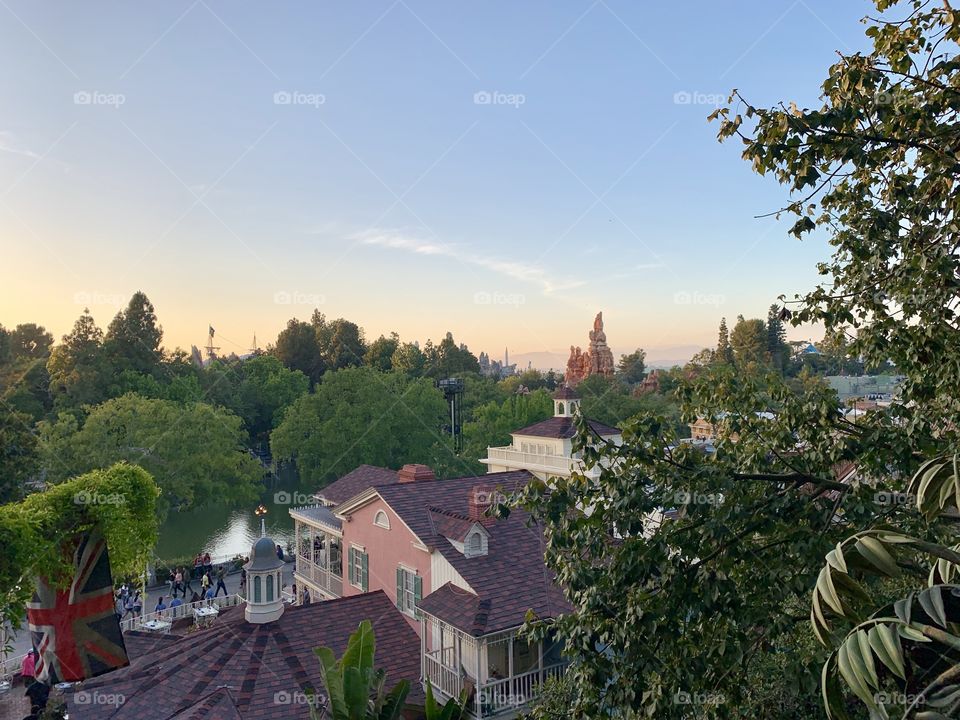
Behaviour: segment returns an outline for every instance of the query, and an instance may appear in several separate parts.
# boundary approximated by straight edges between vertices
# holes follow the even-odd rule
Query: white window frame
[[[416,606],[415,583],[418,576],[417,571],[401,564],[397,567],[403,579],[402,596],[397,598],[397,608],[404,614],[411,617],[416,617]]]
[[[350,548],[351,552],[348,551],[348,580],[351,586],[362,591],[364,591],[362,577],[362,562],[359,555],[366,555],[365,547],[351,543]]]
[[[384,510],[381,509],[376,512],[374,517],[373,524],[378,527],[389,530],[391,526],[390,527],[390,522],[389,517]],[[381,516],[383,521],[381,523]]]

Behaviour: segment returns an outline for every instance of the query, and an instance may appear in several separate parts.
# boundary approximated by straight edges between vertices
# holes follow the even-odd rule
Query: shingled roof
[[[529,514],[515,508],[506,519],[487,520],[482,524],[489,537],[486,555],[465,557],[442,532],[454,529],[437,520],[444,516],[452,519],[469,517],[470,500],[476,488],[493,489],[510,495],[534,478],[528,471],[522,470],[469,477],[398,484],[377,488],[378,493],[424,543],[440,552],[477,594],[471,597],[460,588],[442,586],[423,599],[420,606],[425,611],[475,636],[479,636],[520,626],[528,609],[543,618],[554,617],[571,609],[544,563],[544,543],[542,533],[536,526],[528,527]],[[454,523],[461,530],[465,521]]]
[[[323,694],[318,660],[312,651],[321,646],[331,647],[338,657],[344,653],[350,635],[364,618],[372,621],[376,639],[375,666],[386,669],[388,687],[405,678],[412,683],[408,703],[423,705],[423,694],[420,685],[420,642],[415,632],[382,591],[286,609],[277,621],[260,625],[246,622],[241,612],[224,613],[212,628],[184,636],[157,636],[136,632],[124,635],[131,651],[131,665],[83,683],[66,695],[71,720],[265,720],[272,718],[305,720],[311,716],[305,693],[310,687]],[[123,704],[77,703],[74,698],[80,692],[124,695]]]
[[[316,494],[326,505],[338,505],[371,487],[399,482],[397,471],[373,465],[363,464],[317,492]]]
[[[566,439],[574,437],[577,431],[574,417],[555,416],[512,432],[511,435],[517,435]],[[621,434],[621,429],[588,419],[589,428],[602,437],[607,437]]]

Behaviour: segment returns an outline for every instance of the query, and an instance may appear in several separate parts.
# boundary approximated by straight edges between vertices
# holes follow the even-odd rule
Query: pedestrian
[[[212,570],[211,557],[209,553],[204,553],[202,561],[203,563],[203,569],[205,573],[210,573]]]
[[[183,576],[182,571],[178,568],[174,576],[174,585],[172,594],[175,599],[179,590],[185,595],[186,592],[183,587]]]
[[[206,591],[205,598],[209,605],[215,597],[214,591],[213,587],[208,587]]]
[[[204,573],[201,580],[202,595],[205,596],[208,589],[210,588],[211,584],[209,573]]]
[[[301,604],[307,605],[311,604],[311,596],[308,588],[305,587],[303,593],[303,603]]]
[[[161,612],[167,609],[167,605],[164,602],[163,596],[161,596],[155,608],[155,612]]]
[[[134,616],[142,616],[142,603],[141,594],[138,590],[134,598]]]
[[[34,681],[35,676],[37,653],[35,649],[31,648],[23,659],[21,666],[21,675],[24,686],[28,686]]]
[[[133,596],[128,594],[124,604],[124,613],[122,619],[126,619],[128,615],[134,615],[134,608],[135,608]]]
[[[179,598],[174,598],[171,602],[169,606],[173,617],[176,618],[178,613],[177,607],[178,608],[183,605],[183,601]]]
[[[247,573],[245,566],[241,568],[240,593],[243,596],[245,596]]]
[[[298,597],[297,592],[297,588],[295,583],[293,583],[291,587],[291,590],[292,598],[291,602],[296,603]]]
[[[191,571],[188,565],[187,567],[182,568],[183,590],[183,598],[185,599],[187,596],[187,591],[193,592],[191,585]]]
[[[283,560],[284,560],[284,553],[282,548],[280,544],[276,544],[276,552],[278,559]]]
[[[196,591],[193,591],[191,599],[191,603],[196,603],[200,602],[202,598],[200,596]]]
[[[217,572],[217,581],[215,597],[218,596],[221,589],[223,590],[225,597],[228,593],[224,580],[225,576],[225,570],[222,565]]]

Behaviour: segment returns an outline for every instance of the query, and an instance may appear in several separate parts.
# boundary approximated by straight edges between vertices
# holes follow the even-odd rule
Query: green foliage
[[[62,338],[62,343],[53,349],[47,364],[50,380],[50,391],[54,399],[54,407],[58,410],[78,410],[85,405],[94,405],[107,398],[106,388],[109,378],[109,369],[102,352],[103,334],[86,308],[70,332]]]
[[[317,339],[317,331],[314,325],[293,318],[289,320],[285,329],[281,331],[272,350],[273,354],[288,368],[301,372],[309,378],[311,384],[318,382],[327,366],[321,355]]]
[[[137,466],[120,463],[106,469],[93,471],[31,495],[22,501],[0,506],[0,544],[4,549],[0,556],[0,617],[19,627],[34,586],[33,577],[42,575],[65,587],[71,576],[71,557],[62,552],[63,542],[96,527],[102,532],[109,548],[112,571],[117,576],[138,576],[143,572],[157,538],[156,503],[159,491],[149,473]]]
[[[346,473],[363,463],[395,468],[410,462],[423,462],[439,438],[447,410],[443,396],[429,380],[409,378],[401,373],[382,373],[367,367],[347,369],[327,374],[311,394],[300,397],[287,408],[279,425],[271,434],[271,449],[277,460],[295,460],[302,479],[308,483],[320,485]]]
[[[769,357],[767,351],[767,329],[762,319],[745,319],[741,316],[730,334],[730,344],[735,362],[741,367],[745,367],[751,364],[763,364],[767,362]]]
[[[511,440],[510,433],[534,423],[553,416],[553,402],[549,393],[544,388],[527,394],[509,396],[503,402],[491,401],[476,408],[472,414],[472,420],[464,424],[464,456],[474,462],[473,471],[479,474],[484,473],[486,468],[475,459],[486,457],[488,447],[508,445]]]
[[[424,711],[425,720],[458,720],[465,716],[466,690],[462,691],[459,698],[449,698],[445,704],[441,705],[435,700],[432,689],[432,683],[426,681],[426,699]]]
[[[1,410],[0,415],[0,504],[18,499],[24,494],[24,482],[39,470],[39,456],[36,439],[31,429],[31,419],[26,415],[10,410]]]
[[[646,352],[639,348],[632,353],[625,355],[621,355],[618,365],[620,377],[624,382],[630,385],[635,385],[641,382],[646,375],[645,362]]]
[[[423,374],[426,363],[426,359],[419,347],[412,343],[401,343],[397,348],[391,358],[391,368],[396,371],[404,373],[412,377],[419,377]]]
[[[103,342],[104,353],[113,373],[129,370],[145,375],[153,375],[158,373],[163,354],[161,346],[162,330],[158,324],[154,308],[152,304],[143,292],[137,291],[131,298],[126,308],[117,314],[108,327]]]
[[[466,345],[456,343],[451,332],[447,332],[440,344],[435,346],[429,340],[425,345],[423,353],[425,359],[424,374],[428,377],[440,379],[457,376],[466,373],[479,373],[480,369],[478,358],[470,352]]]
[[[311,717],[316,720],[396,720],[401,717],[410,686],[409,680],[403,679],[388,692],[385,688],[386,671],[374,668],[375,638],[370,620],[364,620],[350,637],[345,652],[338,661],[332,649],[324,647],[314,650],[320,662],[321,677],[327,694],[326,709],[322,711],[316,702],[311,702]]]
[[[400,345],[399,335],[392,332],[389,338],[382,335],[376,340],[370,344],[363,359],[365,364],[383,372],[387,372],[392,370],[392,359]]]
[[[227,411],[201,403],[180,404],[172,401],[151,399],[130,394],[108,401],[93,409],[81,428],[73,415],[61,414],[55,423],[41,423],[40,434],[41,453],[50,482],[58,482],[79,473],[124,460],[142,466],[153,475],[163,492],[158,508],[164,516],[168,508],[200,506],[214,502],[254,501],[263,472],[260,465],[244,448],[246,437],[240,418]]]

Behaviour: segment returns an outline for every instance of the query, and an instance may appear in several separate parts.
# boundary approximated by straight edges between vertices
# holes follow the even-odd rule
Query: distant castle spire
[[[509,348],[505,347],[504,364],[505,367],[509,366],[509,360],[508,349]]]
[[[251,347],[248,351],[252,354],[256,354],[257,353],[259,348],[257,343],[256,334],[254,333]]]

